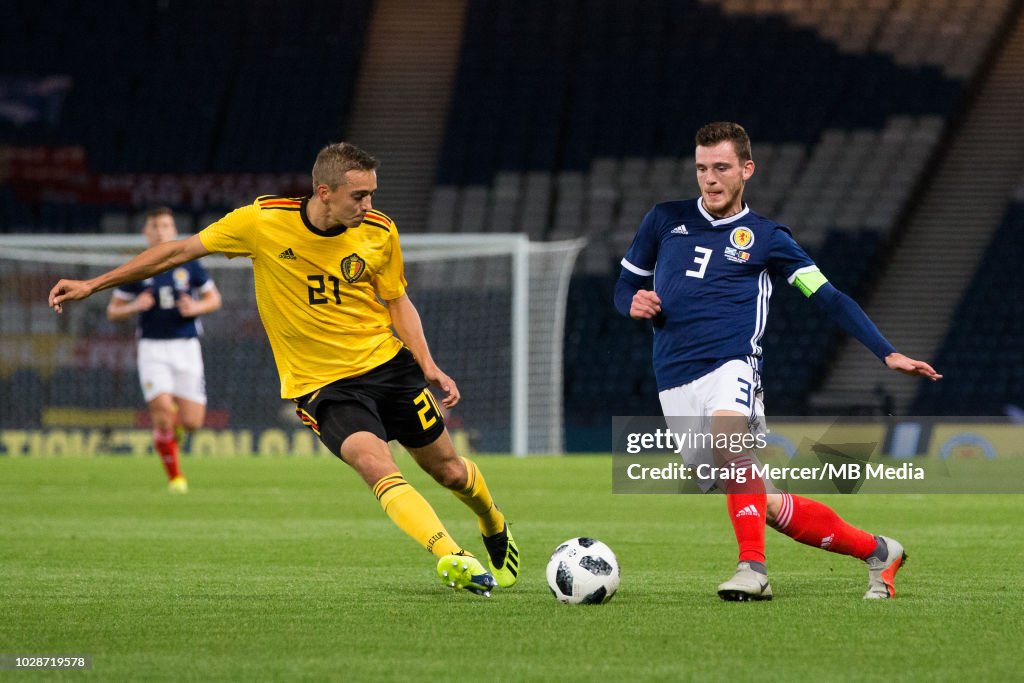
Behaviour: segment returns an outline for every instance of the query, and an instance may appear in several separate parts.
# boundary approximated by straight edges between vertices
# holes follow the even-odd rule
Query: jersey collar
[[[701,214],[709,221],[712,226],[726,225],[740,219],[749,213],[749,207],[744,203],[742,210],[734,215],[719,219],[714,218],[710,213],[708,213],[703,205],[703,199],[701,196],[698,200],[698,208]]]
[[[318,236],[325,237],[333,237],[342,234],[347,228],[347,226],[341,225],[337,226],[325,231],[319,229],[310,222],[307,211],[308,202],[312,196],[308,195],[302,199],[300,209],[300,216],[305,227],[311,232]]]

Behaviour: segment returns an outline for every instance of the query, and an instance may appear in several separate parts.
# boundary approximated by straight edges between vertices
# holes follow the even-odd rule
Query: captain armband
[[[788,279],[788,283],[798,288],[805,297],[811,297],[821,287],[828,282],[827,278],[823,275],[817,266],[809,266],[799,269],[792,274]]]

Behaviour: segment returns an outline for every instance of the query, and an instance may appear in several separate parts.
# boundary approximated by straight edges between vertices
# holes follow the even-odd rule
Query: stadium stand
[[[522,232],[539,241],[587,236],[570,294],[565,363],[567,449],[606,449],[607,414],[657,413],[645,326],[617,317],[609,303],[617,265],[647,207],[693,193],[692,133],[709,119],[739,119],[751,131],[758,170],[746,197],[754,210],[788,223],[835,283],[853,296],[866,295],[904,229],[902,219],[921,194],[922,180],[973,93],[972,89],[1012,15],[1020,16],[1020,0],[656,0],[635,6],[608,0],[468,0],[447,118],[422,139],[443,138],[424,228],[428,232]],[[317,147],[345,131],[357,98],[368,25],[382,0],[314,1],[298,10],[276,3],[229,0],[214,7],[164,1],[136,2],[131,13],[97,13],[78,3],[60,0],[41,7],[15,0],[0,28],[1,83],[36,115],[30,122],[0,117],[0,195],[0,231],[130,231],[135,211],[154,200],[179,208],[183,227],[201,226],[263,185],[276,191],[306,169]],[[836,362],[836,331],[788,287],[778,285],[764,342],[770,407],[776,415],[818,411],[809,399]],[[8,393],[17,375],[33,401],[47,401],[45,377],[20,369],[5,380]],[[323,92],[311,65],[331,64],[331,92]],[[934,409],[941,386],[922,393],[914,409]],[[949,338],[937,362],[971,352]],[[374,72],[373,94],[387,87],[387,61]],[[225,357],[210,365],[213,377],[238,371]],[[386,164],[405,167],[399,140]],[[961,411],[986,404],[954,395]],[[10,150],[30,146],[35,156]],[[60,54],[40,46],[62,44]]]
[[[11,177],[0,195],[1,231],[87,232],[99,229],[105,211],[123,215],[155,202],[196,213],[234,208],[237,197],[282,190],[272,179],[238,178],[239,174],[304,172],[325,140],[336,139],[350,107],[371,0],[314,1],[299,8],[276,3],[228,1],[214,5],[172,2],[133,2],[129,11],[100,11],[81,3],[59,0],[47,3],[9,2],[0,30],[1,78],[22,85],[15,104],[36,118],[20,122],[0,115],[0,144],[58,150],[70,147],[85,151],[73,173],[58,159],[51,159],[44,174]],[[196,185],[196,175],[232,174],[243,187],[227,196],[206,193],[194,203],[185,188]],[[65,78],[67,88],[44,97],[46,78]],[[163,190],[139,196],[139,184],[163,184]],[[318,67],[331,72],[326,84]]]
[[[928,163],[914,211],[899,223],[901,247],[887,254],[886,267],[873,278],[875,295],[866,304],[866,310],[908,356],[934,359],[950,327],[950,317],[1001,220],[1014,191],[1024,159],[1024,120],[1020,115],[1020,75],[1024,65],[1024,17],[1017,2],[1015,16],[1006,20],[998,50],[970,94],[970,104],[959,116],[954,130],[947,134],[936,158]],[[919,385],[888,372],[850,343],[841,346],[826,381],[810,402],[825,413],[838,407],[876,402],[874,393],[885,395],[897,414],[905,414],[912,407]]]
[[[1024,400],[1024,302],[1017,294],[1020,281],[1020,264],[1024,258],[1024,242],[1019,238],[1024,232],[1024,184],[1018,190],[1018,197],[1008,208],[956,309],[950,328],[936,358],[936,366],[941,367],[947,378],[939,383],[923,383],[913,406],[914,415],[998,415],[1020,413]]]
[[[404,0],[374,0],[369,31],[365,36],[353,106],[346,122],[344,137],[376,155],[383,163],[379,198],[402,232],[424,232],[437,165],[443,141],[444,130],[463,33],[466,0],[433,0],[427,4]]]
[[[607,323],[609,303],[595,296],[601,276],[611,279],[643,213],[655,202],[693,193],[692,131],[711,118],[741,119],[753,136],[758,173],[747,188],[751,208],[789,224],[836,284],[857,296],[890,243],[950,122],[964,104],[966,94],[1010,7],[1010,2],[921,3],[910,0],[835,3],[812,0],[709,0],[702,2],[650,2],[639,11],[614,2],[560,3],[469,3],[463,52],[427,229],[433,230],[517,229],[538,240],[588,235],[574,290],[587,291],[571,301],[602,321],[594,330],[569,332],[566,368],[611,367],[612,350],[592,343]],[[764,346],[773,412],[806,414],[808,393],[819,386],[833,358],[836,331],[784,287],[778,287]],[[625,407],[649,406],[650,374],[646,360],[630,359],[631,377],[604,379],[619,392],[601,400]],[[578,404],[597,388],[567,374],[566,409],[584,435],[587,411]],[[757,45],[756,60],[740,47]]]

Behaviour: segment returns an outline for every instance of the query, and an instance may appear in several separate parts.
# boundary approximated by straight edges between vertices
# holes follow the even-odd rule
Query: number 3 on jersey
[[[699,269],[695,270],[687,270],[685,273],[686,276],[703,279],[712,254],[713,250],[706,247],[694,246],[695,252],[700,255],[694,257],[693,262],[699,265]]]

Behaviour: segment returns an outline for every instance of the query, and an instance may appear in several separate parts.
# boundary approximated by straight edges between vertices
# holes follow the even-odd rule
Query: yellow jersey
[[[404,345],[392,334],[390,313],[382,302],[403,296],[407,284],[397,230],[394,222],[382,213],[370,210],[360,225],[351,229],[340,226],[323,233],[310,224],[306,211],[308,199],[261,196],[250,205],[236,209],[198,233],[201,241],[208,251],[225,253],[228,257],[245,256],[252,259],[257,306],[273,352],[280,377],[282,398],[297,398],[339,379],[361,375],[393,358]]]

